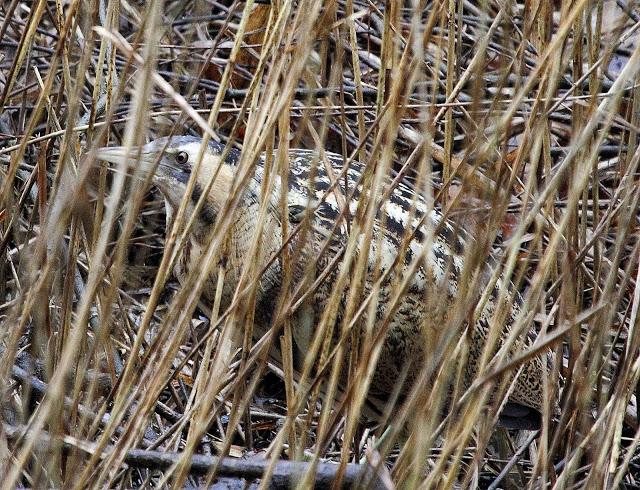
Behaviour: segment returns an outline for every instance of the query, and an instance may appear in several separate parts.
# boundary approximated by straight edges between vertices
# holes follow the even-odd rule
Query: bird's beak
[[[103,147],[96,150],[96,158],[110,163],[120,165],[124,164],[131,170],[138,168],[146,172],[153,172],[156,162],[155,154],[145,151],[145,147],[131,147],[128,152],[126,147],[123,146],[119,147]]]

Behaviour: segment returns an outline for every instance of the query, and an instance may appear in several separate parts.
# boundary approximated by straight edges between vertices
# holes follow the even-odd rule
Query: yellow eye
[[[175,155],[175,159],[178,164],[185,164],[187,163],[189,158],[188,153],[184,151],[180,151]]]

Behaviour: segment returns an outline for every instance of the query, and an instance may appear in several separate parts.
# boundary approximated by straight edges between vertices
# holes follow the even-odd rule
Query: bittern
[[[460,360],[465,386],[469,386],[476,377],[487,342],[495,339],[492,355],[504,344],[520,314],[522,300],[509,281],[499,278],[475,314],[452,317],[459,294],[459,280],[470,281],[473,275],[463,275],[468,249],[473,240],[447,220],[407,183],[399,180],[376,210],[369,241],[357,238],[353,257],[368,251],[367,268],[363,283],[363,297],[376,291],[374,330],[385,327],[379,358],[371,379],[369,392],[372,396],[383,397],[393,393],[399,379],[404,379],[401,395],[408,393],[427,356],[437,350],[444,328],[458,328],[457,340],[467,331],[468,353]],[[257,286],[256,309],[272,312],[281,291],[283,271],[280,257],[271,261],[286,241],[297,263],[292,266],[294,284],[308,273],[308,263],[315,260],[316,289],[304,314],[293,314],[292,333],[298,352],[307,353],[314,338],[314,328],[326,309],[345,258],[345,250],[352,228],[348,222],[357,214],[360,200],[372,192],[363,188],[364,165],[354,160],[345,168],[345,160],[337,154],[292,148],[288,153],[287,216],[283,216],[280,194],[280,177],[273,170],[270,177],[276,179],[261,227],[258,223],[262,198],[265,155],[261,156],[242,194],[229,235],[222,307],[227,307],[251,252],[254,231],[261,229],[258,265],[267,267]],[[224,145],[210,140],[204,151],[189,200],[188,213],[193,211],[214,173],[215,179],[195,220],[190,239],[175,267],[176,278],[182,283],[192,268],[202,269],[201,261],[209,237],[228,198],[237,176],[240,152],[232,148],[222,162]],[[192,170],[196,167],[202,140],[191,135],[157,139],[139,148],[109,147],[98,150],[98,158],[113,163],[125,163],[153,173],[152,181],[165,197],[168,217],[174,214],[185,195]],[[543,387],[551,354],[543,349],[542,354],[523,357],[511,389],[499,421],[506,427],[533,427],[539,424],[543,403]],[[511,357],[532,347],[536,333],[530,328],[525,334],[509,341],[508,353]],[[287,220],[288,234],[306,219],[309,225],[303,244],[283,236],[283,223]],[[347,287],[342,290],[335,322],[339,332],[349,295]],[[217,277],[214,269],[202,293],[208,300],[215,297]],[[480,271],[479,292],[489,283],[491,268],[486,261]],[[269,314],[255,315],[256,322],[270,322]],[[366,314],[372,313],[366,309],[357,328],[366,329]],[[270,325],[258,325],[255,331],[264,332]],[[395,298],[398,287],[403,284],[403,294]],[[490,335],[498,322],[499,334]],[[504,296],[514,299],[500,304]],[[390,177],[383,185],[390,190]],[[502,294],[507,287],[511,294]]]

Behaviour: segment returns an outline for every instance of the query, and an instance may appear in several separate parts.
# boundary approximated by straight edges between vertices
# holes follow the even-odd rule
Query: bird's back
[[[475,272],[480,275],[476,294],[466,291],[467,312],[460,312],[461,291],[459,280],[473,277],[465,274],[465,252],[473,241],[447,221],[413,188],[401,181],[390,191],[392,178],[384,178],[377,193],[363,187],[364,164],[352,162],[346,170],[341,155],[326,152],[323,162],[314,151],[291,150],[287,193],[289,230],[300,224],[300,241],[292,240],[291,256],[296,258],[294,268],[298,283],[304,276],[309,284],[309,263],[316,263],[313,272],[316,291],[294,325],[294,339],[303,354],[308,351],[322,317],[330,308],[329,302],[336,287],[341,270],[349,263],[350,285],[338,292],[340,299],[332,335],[336,339],[345,336],[344,328],[351,323],[372,341],[378,329],[385,329],[379,359],[371,383],[370,392],[375,395],[386,395],[393,391],[399,379],[406,375],[407,392],[427,356],[437,356],[446,342],[460,339],[491,272],[487,266]],[[474,377],[495,316],[503,282],[499,280],[466,337],[469,341],[467,358],[463,359],[466,384]],[[541,358],[536,357],[524,366],[509,400],[539,410],[542,403],[542,379],[545,375],[545,366]],[[373,309],[365,308],[358,322],[350,322],[344,318],[350,288],[358,287],[356,261],[367,252],[366,271],[362,276],[360,301],[372,295]],[[519,312],[520,296],[516,292],[514,300],[507,305],[507,311],[498,321],[498,338],[505,339]],[[369,235],[358,214],[362,196],[373,199],[374,219]],[[260,161],[255,175],[253,200],[258,206],[264,161]],[[271,196],[271,211],[278,221],[282,221],[279,203],[279,182]],[[265,279],[271,285],[277,285],[280,272],[277,263]],[[512,352],[526,348],[532,342],[530,334],[515,343]],[[366,333],[367,318],[374,312],[373,332]],[[303,230],[308,215],[308,234]],[[276,298],[267,298],[269,304]]]

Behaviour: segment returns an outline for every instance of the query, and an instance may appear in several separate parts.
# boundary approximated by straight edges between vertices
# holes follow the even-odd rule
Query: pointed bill
[[[145,146],[141,147],[132,147],[128,153],[127,148],[123,146],[117,147],[103,147],[96,150],[96,158],[113,164],[125,165],[131,169],[139,168],[146,172],[153,172],[155,167],[157,156],[155,152],[145,151]]]

